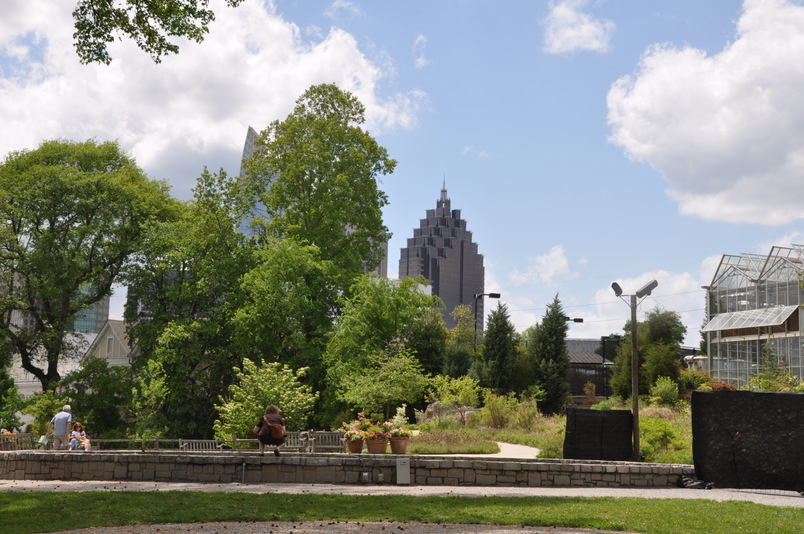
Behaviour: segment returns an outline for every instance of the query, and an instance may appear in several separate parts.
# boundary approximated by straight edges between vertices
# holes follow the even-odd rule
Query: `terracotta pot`
[[[369,454],[385,454],[387,447],[387,441],[383,439],[381,440],[366,440],[366,444]]]
[[[406,437],[391,437],[390,440],[391,454],[406,454],[409,445],[410,438]]]
[[[359,440],[346,441],[347,447],[349,453],[358,454],[362,452],[364,440]]]

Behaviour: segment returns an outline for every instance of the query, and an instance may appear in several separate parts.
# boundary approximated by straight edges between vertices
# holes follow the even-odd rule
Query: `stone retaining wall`
[[[0,453],[0,479],[15,480],[70,480],[241,483],[296,483],[327,484],[396,483],[397,468],[409,465],[411,485],[513,486],[662,487],[674,486],[681,476],[695,477],[692,465],[678,465],[569,460],[524,460],[459,457],[323,454],[284,454],[280,457],[268,456],[261,457],[255,453],[179,453],[174,451],[152,452],[84,452],[17,451]]]

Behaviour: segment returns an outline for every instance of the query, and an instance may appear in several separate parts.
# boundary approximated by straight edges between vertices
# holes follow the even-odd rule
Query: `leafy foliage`
[[[32,431],[35,435],[42,435],[46,433],[48,426],[54,415],[61,411],[62,407],[69,402],[69,398],[57,396],[52,390],[47,390],[41,393],[25,399],[23,408],[20,412],[34,417],[34,421],[31,423]]]
[[[113,42],[115,33],[120,33],[133,40],[139,48],[151,55],[155,62],[159,63],[164,55],[179,52],[179,47],[167,39],[171,37],[181,37],[200,43],[208,31],[208,24],[215,19],[214,11],[207,9],[210,0],[161,0],[157,2],[136,2],[120,0],[78,0],[73,16],[75,20],[75,30],[74,37],[76,50],[82,63],[98,62],[108,64],[112,61],[106,45]],[[228,5],[234,7],[240,4],[243,0],[225,0]]]
[[[637,341],[639,370],[639,395],[648,394],[650,387],[659,375],[669,376],[675,378],[679,376],[681,368],[678,358],[678,350],[686,332],[686,328],[677,313],[663,310],[657,306],[646,315],[645,321],[637,324]],[[623,343],[619,345],[614,363],[611,383],[613,394],[624,398],[631,397],[631,325],[629,320],[624,327]]]
[[[397,163],[361,126],[365,120],[365,107],[356,97],[332,84],[311,86],[297,101],[293,111],[284,121],[274,121],[260,134],[254,156],[247,166],[246,190],[265,207],[265,218],[256,224],[267,235],[292,239],[319,247],[322,258],[331,261],[337,273],[337,286],[346,290],[358,275],[377,266],[382,258],[382,244],[388,240],[388,231],[382,221],[382,209],[387,203],[387,196],[378,188],[377,176],[392,173]]]
[[[658,406],[671,407],[675,406],[678,401],[678,396],[679,392],[677,383],[671,377],[660,376],[657,380],[655,384],[651,389],[651,403]]]
[[[428,390],[428,402],[438,403],[443,410],[458,410],[460,417],[461,423],[465,424],[466,420],[466,412],[468,408],[473,408],[479,405],[481,390],[478,382],[474,379],[468,376],[463,376],[459,378],[455,378],[443,375],[436,375],[431,379]]]
[[[4,289],[0,298],[0,348],[19,354],[23,368],[41,382],[43,389],[51,388],[61,377],[58,367],[60,359],[70,348],[67,332],[77,313],[110,295],[112,283],[118,282],[132,255],[142,244],[146,224],[153,219],[171,219],[176,203],[169,198],[167,184],[149,179],[115,143],[48,141],[35,150],[12,152],[0,167],[0,217],[4,222],[0,231],[0,282]],[[16,328],[11,319],[16,311],[28,321],[27,328]]]
[[[420,290],[420,284],[424,284],[424,279],[405,278],[399,281],[393,281],[370,274],[364,274],[352,287],[352,297],[345,299],[342,313],[327,346],[324,359],[330,384],[338,392],[338,396],[352,388],[351,382],[367,369],[373,367],[377,357],[393,341],[404,340],[409,328],[414,322],[440,303],[438,297],[430,296]],[[362,407],[361,402],[352,407]],[[398,399],[408,403],[409,399]]]
[[[242,437],[251,436],[252,428],[265,412],[265,407],[272,404],[279,407],[288,430],[300,430],[304,428],[311,413],[317,396],[303,381],[307,369],[294,370],[277,362],[254,362],[244,358],[242,368],[235,368],[235,383],[229,386],[227,397],[220,397],[220,404],[214,406],[220,417],[214,421],[214,434],[216,439],[228,441],[234,436]]]
[[[24,403],[15,384],[13,379],[4,368],[0,368],[0,427],[10,430],[15,429],[21,429],[21,422],[15,413],[23,407]]]
[[[425,373],[434,375],[442,372],[444,366],[447,335],[446,325],[439,309],[434,307],[425,310],[422,316],[414,320],[408,328],[406,335],[406,345],[417,357]]]
[[[80,369],[68,375],[59,383],[58,390],[70,398],[74,421],[80,421],[86,430],[95,437],[112,435],[119,436],[125,435],[128,424],[123,410],[131,404],[134,381],[132,371],[129,367],[117,366],[110,367],[105,359],[92,358],[84,363]]]
[[[396,343],[390,343],[386,349],[370,357],[366,365],[361,369],[351,374],[341,384],[339,395],[344,402],[355,407],[363,407],[366,413],[373,415],[381,415],[386,419],[390,418],[391,410],[400,404],[416,402],[421,398],[429,382],[418,361],[411,351]]]
[[[801,390],[803,385],[801,380],[797,376],[793,375],[787,366],[781,365],[770,343],[766,342],[763,346],[763,351],[761,361],[760,368],[757,374],[749,378],[749,388],[755,391],[778,392],[794,391]]]

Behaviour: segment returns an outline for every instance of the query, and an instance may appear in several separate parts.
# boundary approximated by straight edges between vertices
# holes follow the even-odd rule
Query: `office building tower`
[[[451,209],[451,203],[444,184],[435,209],[427,210],[425,218],[420,220],[420,227],[414,230],[413,237],[407,240],[407,247],[402,249],[399,266],[399,278],[422,276],[426,278],[432,289],[432,293],[439,296],[445,302],[445,308],[442,312],[445,321],[450,328],[455,326],[451,313],[458,304],[468,304],[476,314],[479,330],[483,329],[483,298],[475,299],[474,295],[484,293],[484,271],[483,256],[478,253],[478,245],[472,241],[472,233],[468,231],[466,221],[461,218],[461,211]]]

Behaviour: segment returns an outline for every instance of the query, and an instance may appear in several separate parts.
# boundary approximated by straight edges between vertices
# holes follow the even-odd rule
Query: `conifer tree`
[[[533,343],[535,385],[544,391],[544,396],[539,406],[542,413],[549,414],[560,413],[564,408],[569,398],[569,382],[570,364],[566,344],[567,327],[566,318],[557,294],[552,303],[548,304],[547,309],[541,324],[535,332]]]
[[[488,387],[500,393],[504,393],[510,390],[510,386],[516,353],[517,339],[515,329],[510,320],[507,308],[504,304],[499,303],[497,308],[489,315],[488,327],[485,335],[481,359],[481,364],[478,368],[483,368],[485,372],[476,374],[482,378],[481,385]]]

